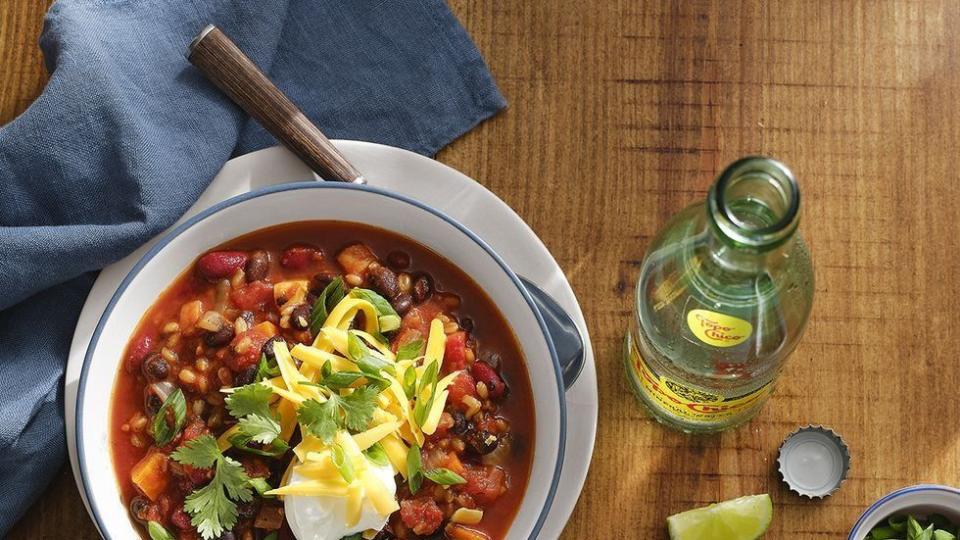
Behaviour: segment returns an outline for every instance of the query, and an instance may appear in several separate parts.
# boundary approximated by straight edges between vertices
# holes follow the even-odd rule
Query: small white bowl
[[[874,527],[885,522],[890,516],[911,514],[917,517],[926,517],[932,514],[941,514],[955,523],[960,523],[960,489],[947,486],[927,484],[922,484],[905,488],[889,493],[875,503],[864,512],[854,526],[849,535],[848,540],[864,540]]]
[[[280,185],[240,195],[208,208],[171,231],[141,258],[121,284],[101,318],[87,350],[78,389],[75,437],[81,480],[94,520],[102,536],[109,540],[138,538],[120,496],[108,440],[111,396],[122,353],[139,320],[163,290],[202,253],[230,239],[273,225],[306,220],[333,220],[363,223],[404,235],[437,252],[470,275],[490,297],[513,330],[526,359],[535,408],[535,431],[532,468],[525,493],[507,536],[509,540],[535,538],[542,527],[556,493],[565,448],[566,410],[560,367],[543,318],[518,278],[489,246],[469,230],[445,214],[412,199],[372,187],[330,182],[310,182]]]

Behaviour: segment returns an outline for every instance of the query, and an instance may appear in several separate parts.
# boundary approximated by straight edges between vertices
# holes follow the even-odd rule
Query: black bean
[[[336,273],[328,271],[324,271],[313,276],[310,281],[309,292],[314,295],[319,296],[322,292],[338,275]]]
[[[144,402],[145,411],[151,416],[155,415],[159,410],[163,404],[163,400],[158,396],[152,392],[151,393],[148,388],[147,390]]]
[[[251,311],[241,311],[240,318],[247,324],[248,328],[254,327],[255,323],[255,314]]]
[[[144,375],[149,381],[154,382],[165,380],[169,373],[169,366],[166,360],[158,353],[154,352],[147,356],[142,365],[142,371]]]
[[[218,538],[218,540],[235,540],[236,538],[233,532],[231,531],[225,531],[225,532],[221,534]]]
[[[233,339],[234,333],[233,325],[225,324],[221,329],[214,332],[206,332],[203,336],[203,341],[208,347],[217,348],[226,345]]]
[[[238,519],[251,519],[257,515],[258,509],[258,505],[254,502],[250,502],[246,503],[242,503],[237,507],[238,515]]]
[[[455,435],[459,435],[465,432],[469,428],[469,423],[464,414],[458,411],[454,411],[452,415],[454,423],[452,427],[448,430]]]
[[[367,279],[373,289],[379,292],[388,298],[395,298],[400,292],[397,276],[395,272],[383,265],[371,263],[367,270]]]
[[[149,517],[150,503],[146,498],[140,496],[135,496],[130,502],[129,509],[132,516],[139,522],[144,523],[148,521]]]
[[[286,343],[283,337],[277,334],[265,342],[261,350],[261,353],[266,356],[268,360],[275,362],[276,360],[274,353],[273,347],[275,343],[281,342]]]
[[[269,255],[266,251],[258,250],[251,255],[246,264],[245,269],[246,279],[251,282],[266,279],[269,273],[270,265],[270,260]]]
[[[311,312],[311,308],[308,304],[300,304],[293,308],[290,314],[289,320],[292,327],[298,330],[307,330],[310,326]]]
[[[255,378],[258,371],[258,365],[255,364],[247,367],[241,372],[234,377],[234,385],[238,386],[242,386],[253,383]]]
[[[387,264],[392,268],[399,271],[407,269],[409,267],[411,260],[409,254],[401,251],[394,251],[387,255]]]
[[[465,317],[459,321],[460,327],[467,332],[472,332],[474,328],[474,322],[471,318]]]
[[[404,315],[412,307],[413,303],[412,297],[408,294],[402,293],[392,300],[393,307],[399,313],[397,314]]]
[[[473,429],[468,431],[464,436],[465,441],[470,449],[476,453],[481,455],[485,455],[490,453],[496,449],[499,443],[499,437],[484,430]]]
[[[433,291],[433,282],[429,275],[425,274],[421,274],[415,281],[413,285],[413,299],[417,304],[422,303],[429,298]]]

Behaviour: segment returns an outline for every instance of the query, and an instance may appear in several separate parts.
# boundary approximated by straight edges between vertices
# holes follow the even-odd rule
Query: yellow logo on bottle
[[[687,316],[688,326],[693,334],[704,343],[718,347],[731,347],[739,344],[748,339],[752,332],[752,325],[747,321],[731,316],[702,309],[692,309]]]

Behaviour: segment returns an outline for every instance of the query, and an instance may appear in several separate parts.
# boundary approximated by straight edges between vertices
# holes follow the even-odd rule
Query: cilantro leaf
[[[340,371],[340,372],[333,373],[329,376],[324,378],[321,384],[333,390],[338,390],[349,387],[358,380],[366,377],[366,374],[359,372],[355,372]]]
[[[281,429],[279,422],[270,416],[264,416],[257,414],[252,414],[246,416],[239,421],[238,426],[240,432],[245,435],[250,437],[253,441],[263,444],[270,444],[279,436]]]
[[[267,457],[278,457],[283,455],[289,449],[289,445],[281,438],[275,438],[271,443],[257,447],[252,447],[248,445],[252,440],[251,436],[241,433],[237,433],[228,439],[233,447],[246,453]]]
[[[408,486],[412,494],[415,494],[421,486],[423,478],[420,447],[415,444],[410,447],[407,456],[407,466]]]
[[[328,444],[332,441],[339,427],[339,407],[337,401],[340,396],[332,395],[330,399],[322,403],[314,399],[307,400],[302,403],[297,412],[298,420],[310,433]]]
[[[180,463],[202,468],[214,467],[214,477],[208,484],[190,493],[184,500],[184,510],[191,515],[191,522],[205,540],[211,540],[217,538],[225,531],[233,528],[238,518],[237,502],[249,502],[253,497],[250,480],[240,463],[221,454],[216,441],[211,435],[204,435],[188,442],[172,454],[173,459]]]
[[[222,457],[215,438],[210,435],[203,435],[189,441],[173,452],[172,457],[177,462],[199,468],[211,468]]]
[[[373,413],[376,407],[377,397],[380,391],[377,387],[370,385],[358,388],[350,394],[340,398],[340,405],[344,413],[344,424],[348,429],[356,431],[361,431],[365,429],[372,419]]]
[[[436,468],[438,469],[424,470],[423,474],[426,478],[439,485],[455,485],[467,483],[465,479],[456,473],[446,468]]]
[[[155,440],[157,446],[165,446],[170,443],[183,426],[186,418],[186,402],[182,390],[178,389],[167,397],[154,417],[151,432]],[[173,426],[168,422],[168,418],[171,414],[173,418]]]
[[[241,419],[246,416],[251,415],[257,415],[265,417],[271,417],[269,402],[272,395],[272,390],[268,387],[258,383],[253,383],[242,387],[226,397],[225,401],[230,414],[236,418]]]
[[[369,461],[380,466],[387,466],[390,462],[385,450],[379,441],[364,451],[364,454]]]
[[[331,459],[333,463],[346,483],[351,483],[356,478],[352,462],[340,444],[336,444],[331,447]]]
[[[256,374],[254,378],[254,382],[258,383],[264,380],[273,378],[280,375],[280,371],[275,359],[271,361],[265,354],[261,354],[260,361],[259,361]]]
[[[396,361],[408,360],[412,360],[417,358],[423,354],[424,343],[422,339],[417,339],[408,342],[400,346],[397,351],[396,356]]]
[[[328,316],[330,311],[345,297],[344,283],[342,278],[338,276],[326,286],[317,299],[312,307],[310,319],[310,330],[312,335],[316,336],[319,332]]]

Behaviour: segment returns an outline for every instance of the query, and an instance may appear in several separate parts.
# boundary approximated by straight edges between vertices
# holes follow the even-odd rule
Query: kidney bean
[[[130,500],[129,508],[131,515],[139,522],[144,523],[148,521],[152,518],[151,503],[146,498],[139,496],[135,496]]]
[[[394,308],[401,316],[407,313],[411,308],[413,304],[412,297],[408,294],[401,293],[392,300],[392,304]]]
[[[203,336],[204,343],[209,347],[214,348],[218,348],[230,343],[234,336],[234,330],[232,325],[227,324],[215,332],[205,332]]]
[[[142,365],[142,371],[144,375],[149,381],[154,382],[165,380],[169,373],[169,365],[165,359],[158,353],[154,352],[147,356]]]
[[[431,277],[426,274],[422,274],[414,281],[413,288],[413,299],[417,304],[422,303],[429,298],[433,291],[433,282]]]
[[[258,365],[250,365],[245,368],[238,374],[234,377],[234,384],[237,386],[242,386],[253,383],[258,371]]]
[[[395,298],[400,292],[396,273],[385,266],[375,263],[371,263],[367,269],[367,278],[372,288],[381,293],[388,298]]]
[[[278,342],[282,342],[286,343],[284,338],[280,335],[276,335],[267,340],[263,345],[261,349],[261,353],[266,356],[268,360],[275,362],[276,359],[273,348],[273,344]]]
[[[452,414],[453,420],[453,426],[449,430],[452,434],[458,435],[462,434],[467,431],[469,427],[469,423],[464,414],[458,411],[454,411]]]
[[[309,289],[310,294],[319,296],[322,292],[338,275],[337,273],[330,271],[324,271],[314,275],[310,280]]]
[[[490,397],[494,399],[500,398],[506,394],[508,390],[504,381],[494,368],[482,360],[474,362],[471,368],[471,373],[477,382],[482,382],[486,385]]]
[[[291,311],[289,320],[292,327],[298,330],[305,330],[310,327],[311,313],[311,307],[307,304],[299,304]]]
[[[299,245],[301,246],[292,246],[286,249],[281,258],[280,264],[285,268],[293,270],[301,270],[306,268],[316,260],[317,249],[313,247]]]
[[[387,264],[395,270],[404,270],[409,268],[411,260],[409,254],[401,251],[393,251],[387,255]]]
[[[196,264],[196,268],[200,275],[209,281],[213,282],[223,279],[228,279],[235,273],[237,269],[244,267],[248,259],[248,255],[244,252],[238,251],[215,251],[206,254],[199,258]]]
[[[480,455],[485,455],[494,451],[500,443],[499,439],[496,435],[484,430],[472,429],[467,431],[463,437],[469,448],[474,452]]]
[[[248,281],[258,281],[266,279],[269,273],[270,267],[270,258],[268,252],[261,250],[256,250],[250,257],[245,266],[245,273]]]
[[[125,366],[128,372],[132,373],[140,369],[143,362],[154,346],[154,337],[150,335],[143,335],[138,339],[130,350]]]
[[[182,508],[176,508],[173,512],[170,519],[173,525],[179,529],[184,530],[188,530],[192,528],[190,517]]]
[[[145,396],[144,405],[145,410],[148,415],[152,416],[156,414],[162,406],[163,402],[161,398],[155,394],[148,391]]]

